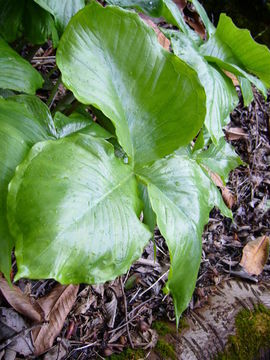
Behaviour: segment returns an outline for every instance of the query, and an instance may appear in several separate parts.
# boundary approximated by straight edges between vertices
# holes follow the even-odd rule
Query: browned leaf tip
[[[47,295],[37,301],[43,310],[45,315],[45,319],[47,322],[41,328],[35,329],[32,332],[33,341],[35,349],[35,354],[39,355],[43,353],[47,350],[52,347],[54,340],[59,334],[64,324],[65,320],[73,305],[76,300],[76,298],[79,287],[78,285],[70,285],[66,286],[60,285],[56,285],[54,289]]]
[[[239,86],[239,82],[236,76],[230,72],[225,70],[222,71],[232,80],[234,86]]]
[[[261,236],[255,240],[251,241],[244,246],[242,258],[240,264],[249,274],[258,275],[263,271],[264,266],[268,260],[269,252],[270,239],[266,236]]]
[[[235,197],[228,188],[224,185],[222,180],[219,175],[213,172],[212,172],[208,169],[207,169],[210,175],[212,180],[215,184],[217,186],[221,189],[222,196],[224,201],[229,208],[231,209],[235,203],[236,200]]]
[[[140,16],[144,21],[147,24],[154,29],[155,33],[156,33],[158,41],[163,48],[168,51],[170,51],[170,42],[165,36],[159,29],[157,25],[147,16],[143,14],[140,14]]]
[[[7,302],[19,313],[31,320],[35,322],[41,322],[43,318],[43,312],[39,305],[33,300],[28,296],[23,293],[20,288],[14,285],[10,286],[4,277],[0,273],[0,289]]]

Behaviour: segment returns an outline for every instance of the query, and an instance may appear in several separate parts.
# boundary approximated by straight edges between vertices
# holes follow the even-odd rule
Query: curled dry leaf
[[[158,41],[163,48],[168,51],[170,51],[170,42],[165,36],[159,29],[157,25],[147,16],[143,14],[140,14],[140,16],[144,21],[146,23],[151,27],[153,28],[157,36],[158,40]]]
[[[253,241],[251,241],[244,246],[242,258],[240,264],[248,273],[255,275],[259,275],[263,270],[264,266],[266,263],[269,255],[269,251],[270,239],[266,236],[262,236]]]
[[[61,285],[57,285],[50,293],[37,301],[44,312],[45,316],[46,323],[39,329],[34,329],[32,332],[33,341],[35,349],[35,354],[39,355],[43,353],[53,345],[53,341],[60,332],[64,324],[65,320],[73,305],[76,299],[77,294],[79,287],[78,285],[71,285],[65,286]]]
[[[19,313],[26,317],[34,322],[41,322],[43,318],[43,312],[38,303],[34,302],[31,298],[23,293],[20,288],[14,285],[10,286],[4,277],[0,273],[0,290],[8,303]]]
[[[231,141],[246,138],[248,137],[248,135],[242,128],[236,127],[231,127],[225,130],[227,139]]]
[[[232,81],[234,85],[235,86],[239,86],[239,82],[236,76],[230,72],[225,70],[222,71],[232,80]]]
[[[231,209],[235,203],[236,200],[234,195],[231,192],[224,184],[222,180],[219,175],[213,172],[209,169],[205,167],[210,175],[212,180],[215,184],[217,186],[221,189],[222,196],[224,201],[229,208]]]

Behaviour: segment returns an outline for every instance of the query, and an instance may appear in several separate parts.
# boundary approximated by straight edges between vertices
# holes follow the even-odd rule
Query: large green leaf
[[[32,0],[27,0],[22,21],[23,23],[23,33],[25,38],[30,42],[34,44],[42,44],[46,42],[50,37],[53,41],[55,47],[58,42],[58,36],[52,16],[48,12],[43,9]]]
[[[31,94],[35,94],[36,90],[42,87],[43,81],[41,76],[32,66],[7,44],[4,40],[0,39],[0,88],[14,90]]]
[[[210,20],[205,10],[198,0],[187,0],[190,1],[192,3],[195,9],[200,16],[201,19],[209,36],[210,36],[215,32],[215,28],[211,21]]]
[[[163,0],[164,5],[163,6],[162,15],[166,20],[167,22],[172,24],[178,27],[185,35],[189,37],[189,39],[195,42],[196,43],[200,44],[202,41],[199,35],[193,30],[189,27],[185,21],[183,13],[180,11],[176,4],[173,0]]]
[[[229,17],[224,14],[221,14],[217,28],[214,34],[205,44],[201,46],[201,51],[203,55],[207,56],[207,60],[214,61],[219,65],[224,67],[227,63],[227,69],[239,75],[243,75],[262,91],[263,89],[259,82],[246,74],[249,73],[256,75],[263,83],[266,87],[270,88],[270,50],[264,45],[258,44],[253,40],[249,31],[237,28]]]
[[[226,217],[232,215],[225,205],[218,190],[209,178],[196,162],[189,157],[188,153],[184,154],[171,156],[170,158],[160,160],[156,162],[150,167],[146,167],[140,171],[140,177],[147,184],[150,200],[153,208],[157,216],[157,223],[159,228],[167,243],[170,253],[171,261],[171,265],[169,277],[167,284],[167,290],[170,291],[174,299],[176,318],[178,323],[180,315],[187,307],[195,287],[201,256],[201,238],[204,226],[208,222],[209,212],[213,206],[218,206]]]
[[[133,13],[111,6],[104,8],[97,3],[93,2],[73,17],[61,39],[57,53],[57,63],[62,73],[63,82],[74,94],[79,101],[85,104],[91,104],[100,109],[114,123],[119,142],[129,157],[136,164],[144,164],[168,154],[180,146],[186,144],[196,135],[204,120],[205,114],[205,94],[194,71],[187,65],[174,55],[164,50],[158,43],[155,32],[142,21],[137,14]]]
[[[150,1],[140,0],[107,0],[108,4],[119,6],[125,8],[133,8],[145,13],[150,16],[155,17],[160,17],[162,14],[163,4],[163,0],[154,0]]]
[[[243,163],[239,156],[236,153],[233,148],[230,144],[226,142],[224,138],[221,138],[217,146],[212,143],[206,151],[198,151],[193,153],[193,157],[195,158],[198,163],[204,165],[204,166],[220,176],[225,183],[228,179],[228,175],[232,170],[240,165],[243,165]]]
[[[89,117],[85,114],[84,116],[83,114],[74,112],[68,117],[60,112],[56,112],[54,117],[54,121],[58,135],[61,138],[77,132],[83,133],[102,138],[107,139],[113,136],[109,132],[96,123]]]
[[[11,42],[15,41],[19,37],[22,30],[22,18],[25,4],[25,0],[0,0],[0,34],[6,41]]]
[[[57,35],[53,19],[49,13],[43,9],[32,0],[0,0],[0,35],[8,42],[12,42],[23,36],[30,42],[34,44],[41,44],[45,42],[52,37],[54,44],[57,43]]]
[[[8,186],[9,182],[13,176],[16,167],[24,158],[32,145],[39,141],[50,138],[54,128],[51,118],[46,107],[38,98],[30,96],[17,96],[17,97],[5,99],[0,99],[0,141],[1,145],[0,158],[0,249],[0,269],[5,275],[9,279],[10,268],[11,264],[11,252],[13,245],[13,241],[9,233],[6,217],[6,201]]]
[[[139,257],[151,234],[138,219],[141,211],[141,203],[138,196],[137,184],[131,168],[115,157],[113,146],[104,140],[95,138],[89,135],[78,134],[55,141],[42,142],[35,145],[25,160],[17,169],[15,176],[9,185],[8,206],[8,214],[10,229],[16,241],[15,251],[18,265],[18,272],[16,279],[23,277],[30,278],[53,278],[62,283],[99,283],[112,279],[128,270],[133,261]]]
[[[72,16],[85,6],[85,0],[33,0],[39,5],[54,16],[56,26],[60,34],[62,34],[69,21]]]
[[[199,52],[197,47],[185,34],[175,31],[168,31],[164,34],[169,35],[174,53],[191,66],[197,73],[201,82],[204,87],[206,95],[207,112],[205,120],[205,125],[209,132],[214,143],[218,144],[219,139],[224,136],[222,129],[225,124],[226,124],[230,114],[236,106],[238,102],[238,97],[236,91],[232,82],[225,74],[209,64],[207,62]]]

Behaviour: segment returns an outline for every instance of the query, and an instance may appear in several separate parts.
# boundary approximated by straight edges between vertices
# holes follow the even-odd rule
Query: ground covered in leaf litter
[[[62,317],[64,325],[60,333],[55,339],[52,348],[45,353],[44,359],[75,359],[122,358],[126,359],[141,358],[161,359],[175,356],[168,347],[164,350],[162,342],[158,342],[157,320],[166,320],[175,323],[172,299],[162,291],[168,275],[170,261],[168,251],[161,234],[156,229],[155,238],[157,256],[155,261],[153,241],[148,245],[142,256],[124,276],[104,285],[90,286],[81,285],[76,296],[77,287],[69,288],[67,292],[60,289],[51,294],[57,282],[51,280],[39,281],[19,280],[18,287],[33,299],[38,299],[47,295],[46,306],[50,307],[54,317],[55,327],[60,326],[58,317]],[[187,313],[192,309],[199,309],[206,303],[217,285],[225,279],[234,277],[241,278],[255,283],[270,280],[270,262],[267,263],[262,274],[256,277],[248,275],[239,264],[242,254],[243,246],[249,241],[265,235],[269,235],[270,181],[270,131],[269,116],[270,110],[269,97],[266,102],[259,94],[255,92],[255,101],[246,109],[240,96],[240,104],[231,115],[231,121],[225,132],[228,140],[234,145],[235,149],[247,166],[241,166],[232,172],[225,193],[231,192],[230,199],[233,203],[234,222],[222,217],[218,211],[213,210],[203,236],[203,255],[197,285]],[[53,107],[64,108],[70,113],[77,103],[61,86],[54,94],[48,82],[48,89],[40,92],[39,96]],[[58,74],[55,70],[54,56],[50,47],[33,58],[32,62],[34,66],[57,79]],[[11,342],[0,339],[0,358],[13,359],[23,357],[14,350],[6,351]],[[3,310],[1,314],[11,318],[13,322],[24,321],[16,315],[4,297],[0,293],[0,305]],[[37,346],[42,347],[45,338],[54,338],[54,334],[46,330],[41,333],[31,327],[36,333]],[[25,353],[29,353],[29,330],[20,333],[24,339],[18,346],[26,348]],[[60,308],[68,310],[75,299],[75,303],[67,316]],[[125,348],[131,348],[143,350],[136,353]],[[24,314],[29,317],[27,306]],[[14,339],[14,334],[10,334],[10,339]],[[48,100],[48,91],[52,94]],[[72,101],[71,107],[65,107]],[[12,305],[16,309],[13,300]]]

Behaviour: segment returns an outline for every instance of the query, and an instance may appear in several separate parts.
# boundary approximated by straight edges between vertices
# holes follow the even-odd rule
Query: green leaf
[[[259,44],[254,41],[249,31],[244,29],[240,29],[235,26],[230,18],[223,14],[221,14],[217,28],[214,34],[205,44],[201,46],[201,51],[203,55],[207,56],[207,60],[214,61],[220,66],[228,65],[226,70],[233,72],[237,75],[242,75],[252,82],[260,91],[265,92],[261,83],[254,77],[250,77],[247,73],[255,74],[263,83],[268,89],[270,86],[270,50],[264,45]]]
[[[54,45],[57,45],[58,40],[57,37],[57,33],[52,16],[38,5],[33,2],[33,0],[27,0],[26,3],[23,19],[24,34],[25,38],[33,44],[42,44],[46,42],[49,38],[53,38]]]
[[[251,102],[252,102],[254,97],[252,87],[250,81],[243,77],[239,76],[238,79],[242,94],[244,103],[244,106],[249,106]]]
[[[171,45],[175,54],[190,65],[197,73],[200,80],[205,90],[206,96],[207,112],[205,120],[205,125],[209,132],[214,143],[218,144],[220,138],[224,136],[222,129],[225,124],[226,124],[230,114],[236,106],[238,102],[238,97],[232,82],[225,74],[209,64],[207,62],[199,53],[198,48],[187,36],[182,33],[175,31],[166,31],[166,35],[171,39]]]
[[[36,90],[42,87],[43,81],[41,76],[32,66],[7,44],[4,40],[0,39],[0,88],[14,90],[31,94],[35,94]]]
[[[153,209],[157,216],[157,223],[159,228],[167,243],[170,252],[171,264],[169,278],[166,287],[172,294],[174,301],[177,324],[181,314],[187,307],[195,287],[201,256],[201,238],[204,226],[208,222],[209,213],[213,206],[218,206],[225,216],[231,216],[231,213],[225,205],[218,190],[209,178],[196,162],[189,157],[185,151],[180,155],[176,155],[155,162],[152,166],[143,168],[140,172],[140,176],[147,184],[149,196]]]
[[[164,5],[163,6],[162,16],[166,19],[167,22],[172,24],[176,26],[191,40],[195,42],[196,43],[200,44],[202,41],[199,35],[189,27],[185,21],[183,14],[179,9],[176,4],[173,0],[163,0]]]
[[[55,46],[58,41],[58,37],[52,17],[48,12],[44,10],[32,0],[7,0],[0,0],[0,35],[8,42],[13,42],[23,36],[29,41],[34,44],[41,44],[45,42],[51,37]]]
[[[133,8],[150,16],[155,17],[159,17],[162,15],[163,1],[161,0],[153,0],[149,1],[141,0],[107,0],[107,3],[124,8]]]
[[[90,117],[84,116],[82,114],[74,112],[68,117],[60,112],[56,112],[54,119],[55,126],[59,137],[61,138],[77,132],[78,132],[106,139],[107,139],[113,136],[110,133],[104,129],[99,125],[93,121]]]
[[[221,138],[217,146],[212,143],[207,150],[200,152],[195,152],[193,156],[199,164],[201,164],[205,166],[211,170],[219,175],[225,183],[228,179],[228,175],[232,170],[240,165],[243,165],[243,163],[239,156],[236,153],[233,148],[230,144],[226,142],[224,138]]]
[[[128,270],[132,263],[141,255],[143,248],[152,235],[138,219],[141,211],[141,203],[138,196],[137,183],[130,166],[124,164],[114,156],[114,148],[104,140],[81,134],[77,134],[55,141],[40,142],[34,146],[25,160],[17,169],[15,176],[9,185],[8,206],[8,216],[10,229],[16,241],[15,250],[18,267],[17,279],[22,277],[36,279],[53,278],[62,283],[99,283],[112,279]]]
[[[187,0],[189,1],[193,4],[195,9],[199,15],[204,25],[209,36],[210,36],[215,32],[215,28],[211,21],[210,20],[205,10],[198,0]]]
[[[52,120],[46,107],[38,98],[26,95],[5,99],[0,99],[0,141],[1,145],[0,158],[0,246],[1,250],[0,255],[0,269],[5,275],[8,280],[9,278],[11,263],[11,252],[14,244],[9,232],[6,217],[6,201],[9,182],[13,176],[16,167],[24,158],[32,145],[39,141],[51,138],[51,131],[53,128]]]
[[[38,4],[44,9],[54,16],[55,20],[55,23],[56,27],[60,34],[62,34],[72,16],[85,6],[85,0],[33,0]]]
[[[0,35],[8,42],[12,42],[16,40],[20,36],[22,29],[22,18],[24,10],[25,2],[24,0],[0,0]]]
[[[140,183],[139,182],[138,187],[141,200],[142,198],[143,206],[143,221],[149,228],[152,234],[153,234],[157,223],[156,219],[156,215],[153,210],[151,204],[149,197],[147,188],[144,184]]]
[[[85,104],[91,104],[100,109],[114,124],[119,142],[129,157],[136,165],[148,163],[172,152],[180,146],[188,143],[198,132],[204,120],[205,114],[205,94],[194,71],[174,55],[164,50],[158,43],[155,32],[142,21],[137,14],[126,11],[116,7],[108,6],[104,8],[97,3],[93,2],[78,13],[73,17],[61,39],[57,53],[57,63],[62,73],[63,82],[74,94],[79,101]]]

